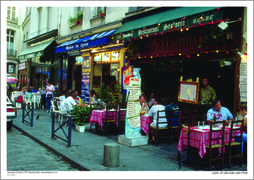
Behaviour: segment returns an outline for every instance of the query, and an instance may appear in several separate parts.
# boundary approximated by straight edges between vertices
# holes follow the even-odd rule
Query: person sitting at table
[[[32,97],[32,89],[29,87],[26,92],[25,95],[26,100],[27,99],[31,99]]]
[[[214,99],[212,102],[213,107],[212,108],[208,110],[207,115],[207,119],[208,123],[216,121],[220,121],[224,120],[226,121],[226,125],[227,125],[230,123],[228,122],[233,120],[233,116],[229,110],[225,107],[223,107],[222,108],[221,103],[219,99]]]
[[[242,153],[245,145],[246,147],[247,143],[247,104],[245,103],[239,106],[240,112],[240,113],[242,116],[241,120],[245,119],[244,120],[244,125],[243,123],[244,128],[244,131],[242,137]],[[236,141],[239,142],[240,142],[240,138],[236,138]],[[240,147],[236,148],[239,150],[237,151],[240,151]],[[241,123],[239,125],[241,128]],[[241,134],[237,135],[240,136],[240,135]]]
[[[160,110],[165,110],[165,108],[162,104],[162,100],[159,96],[155,96],[157,97],[154,97],[154,104],[150,110],[148,112],[148,116],[152,116],[153,117],[153,121],[150,125],[150,126],[155,128],[156,127],[157,117],[157,111]],[[160,117],[159,122],[167,122],[167,119],[165,118],[161,118]],[[159,124],[158,128],[162,128],[167,126],[167,124]],[[151,133],[152,135],[152,140],[155,141],[154,132],[154,131],[153,129]],[[164,112],[162,112],[161,111],[160,116],[165,116],[165,114]],[[162,113],[163,113],[164,113],[163,115]]]
[[[142,90],[141,95],[142,96],[144,97],[144,102],[147,103],[147,101],[148,101],[146,96],[144,92]]]
[[[95,96],[96,98],[96,94],[95,90],[90,90],[90,93],[89,94],[91,98],[90,100],[90,104],[94,104],[96,101]]]
[[[148,103],[149,108],[151,108],[153,106],[154,102],[154,93],[151,93],[151,95],[150,99]]]
[[[68,91],[64,90],[61,92],[61,97],[60,95],[57,99],[56,97],[56,101],[60,101],[60,103],[65,99],[67,92]]]
[[[23,87],[20,93],[20,97],[21,96],[25,95],[27,88],[28,87]]]
[[[149,109],[147,104],[145,101],[145,100],[144,96],[139,96],[140,108],[140,112],[142,112],[145,108],[145,110],[147,114]]]
[[[60,111],[65,112],[67,112],[67,110],[65,106],[65,104],[68,104],[69,110],[71,111],[73,110],[73,106],[88,106],[87,104],[83,105],[81,104],[77,104],[73,98],[72,96],[69,96],[63,100],[60,105]]]
[[[167,97],[169,96],[165,97],[165,103],[164,103],[165,105],[166,115],[168,118],[167,119],[171,125],[171,118],[168,117],[169,116],[168,112],[169,113],[168,111],[170,111],[171,114],[173,111],[174,110],[175,111],[173,115],[177,115],[181,114],[179,112],[179,108],[175,103],[174,104],[175,100],[173,100],[169,97]],[[177,122],[173,122],[173,126],[177,126],[178,124],[178,119],[176,119],[172,120]],[[174,94],[173,99],[177,98],[176,97]]]

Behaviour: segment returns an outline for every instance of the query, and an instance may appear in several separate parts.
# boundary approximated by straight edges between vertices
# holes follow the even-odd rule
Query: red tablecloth
[[[94,110],[93,109],[92,114],[90,118],[90,123],[91,127],[93,122],[99,122],[97,123],[101,126],[101,130],[103,128],[102,123],[103,123],[102,120],[105,120],[106,116],[106,110]],[[126,115],[126,111],[120,111],[120,115],[122,116]],[[111,116],[112,116],[116,113],[112,111],[112,112],[108,114]],[[118,127],[118,120],[117,118],[116,124]]]
[[[149,134],[149,127],[150,123],[154,122],[153,121],[153,117],[145,115],[144,116],[142,115],[140,116],[141,124],[141,129],[147,134]]]
[[[205,130],[190,129],[190,138],[189,145],[193,147],[195,147],[199,149],[199,154],[202,159],[206,152],[206,147],[204,147],[209,145],[209,135],[210,131],[209,129]],[[183,130],[187,130],[187,128],[182,128],[181,133],[179,138],[178,149],[181,152],[188,144],[188,133],[183,131]],[[224,143],[228,143],[229,141],[230,132],[230,128],[225,128],[224,139]],[[213,138],[220,137],[222,133],[218,132],[214,132],[212,135]],[[240,133],[240,131],[233,131],[233,136],[234,136]],[[217,143],[218,142],[217,140],[213,140],[215,141],[212,141],[212,145]],[[219,144],[223,144],[221,143],[223,142],[219,141]],[[232,139],[232,142],[234,142],[234,139]],[[221,149],[218,150],[221,152]],[[224,149],[225,151],[225,148]]]

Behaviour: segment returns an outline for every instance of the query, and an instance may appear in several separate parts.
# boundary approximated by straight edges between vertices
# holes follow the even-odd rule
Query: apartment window
[[[129,7],[129,11],[127,12],[131,12],[141,9],[146,7]]]
[[[7,29],[7,50],[12,51],[10,50],[14,50],[14,38],[15,32],[12,30]]]
[[[83,7],[77,7],[77,13],[83,10]]]
[[[16,7],[7,7],[7,19],[10,20],[15,21],[16,17]]]
[[[91,7],[91,18],[95,18],[103,16],[105,16],[106,10],[106,8],[104,7]]]
[[[8,62],[7,67],[7,73],[13,73],[14,75],[15,71],[15,67],[16,68],[15,64],[9,64]]]

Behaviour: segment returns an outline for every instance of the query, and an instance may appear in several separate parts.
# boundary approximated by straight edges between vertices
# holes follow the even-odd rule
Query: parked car
[[[16,118],[17,114],[17,110],[15,106],[10,100],[8,96],[6,96],[7,98],[7,130],[10,130],[12,127],[13,122],[13,118]]]

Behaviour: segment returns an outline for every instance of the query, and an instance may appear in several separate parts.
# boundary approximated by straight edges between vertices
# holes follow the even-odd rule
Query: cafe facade
[[[214,88],[219,99],[221,99],[222,105],[228,107],[232,113],[236,113],[236,108],[239,103],[239,66],[241,61],[241,57],[238,53],[242,51],[243,37],[243,15],[244,7],[173,7],[169,8],[162,8],[156,11],[147,14],[125,18],[123,25],[119,30],[114,33],[114,43],[124,43],[126,48],[125,59],[134,67],[141,68],[141,90],[145,92],[146,96],[149,97],[151,93],[155,93],[163,97],[168,96],[172,97],[179,94],[179,81],[181,77],[185,80],[191,80],[196,81],[198,78],[200,83],[199,88],[203,87],[202,82],[202,78],[208,78],[210,86]]]

